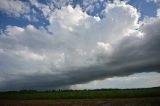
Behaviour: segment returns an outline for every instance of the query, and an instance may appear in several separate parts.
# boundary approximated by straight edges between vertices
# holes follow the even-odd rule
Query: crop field
[[[41,106],[76,106],[74,105],[79,106],[160,106],[160,88],[147,88],[145,89],[110,89],[90,90],[66,90],[46,91],[39,91],[25,90],[19,91],[1,92],[0,95],[0,106],[36,106],[34,105]]]

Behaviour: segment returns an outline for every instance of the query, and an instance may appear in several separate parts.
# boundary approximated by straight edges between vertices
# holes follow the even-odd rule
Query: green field
[[[148,88],[144,89],[109,89],[91,90],[66,90],[48,91],[40,91],[42,92],[27,90],[17,91],[4,92],[0,92],[0,100],[42,100],[59,99],[98,99],[115,98],[136,98],[153,97],[160,97],[160,88]]]
[[[89,90],[68,90],[40,91],[26,90],[18,91],[0,92],[0,106],[160,106],[160,88],[147,88],[145,89],[109,89]]]

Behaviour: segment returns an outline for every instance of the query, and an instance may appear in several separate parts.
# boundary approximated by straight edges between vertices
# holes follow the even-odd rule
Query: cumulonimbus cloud
[[[160,18],[154,18],[148,19],[142,22],[139,22],[139,17],[140,15],[134,7],[123,2],[119,3],[109,3],[104,11],[106,16],[102,19],[98,17],[93,17],[88,15],[84,12],[78,6],[74,8],[71,6],[64,7],[49,14],[48,15],[49,24],[45,29],[44,27],[36,28],[32,25],[29,25],[24,28],[16,26],[9,26],[1,33],[0,40],[0,90],[8,90],[31,89],[36,89],[40,90],[66,87],[74,84],[83,83],[89,81],[117,76],[126,76],[135,73],[146,72],[150,72],[154,71],[159,72],[160,60],[159,56],[160,52],[159,46],[160,34]]]

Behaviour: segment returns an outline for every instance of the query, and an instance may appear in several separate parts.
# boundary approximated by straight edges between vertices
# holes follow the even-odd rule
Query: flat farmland
[[[157,98],[130,98],[128,99],[126,98],[122,99],[124,98],[114,99],[66,99],[50,100],[0,100],[0,106],[160,106],[160,98],[156,97]]]
[[[0,95],[0,106],[160,106],[160,88],[148,88],[146,89],[110,89],[90,90],[66,90],[46,91],[39,91],[26,90],[19,91],[1,92]]]

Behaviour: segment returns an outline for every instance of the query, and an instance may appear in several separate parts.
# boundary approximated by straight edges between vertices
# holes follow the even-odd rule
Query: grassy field
[[[110,89],[90,90],[68,90],[48,91],[39,92],[35,91],[26,91],[26,90],[15,92],[16,91],[4,92],[0,92],[0,106],[76,106],[74,105],[79,106],[160,106],[160,88],[148,88],[146,89]]]
[[[16,99],[21,100],[27,100],[42,99],[40,100],[47,99],[45,100],[52,99],[87,99],[110,98],[132,98],[149,97],[160,97],[160,88],[150,88],[146,89],[109,89],[91,90],[77,90],[73,91],[71,90],[67,90],[49,91],[38,92],[34,91],[21,91],[16,92],[14,91],[6,92],[2,92],[0,93],[0,97],[1,101],[3,99],[12,100]]]

